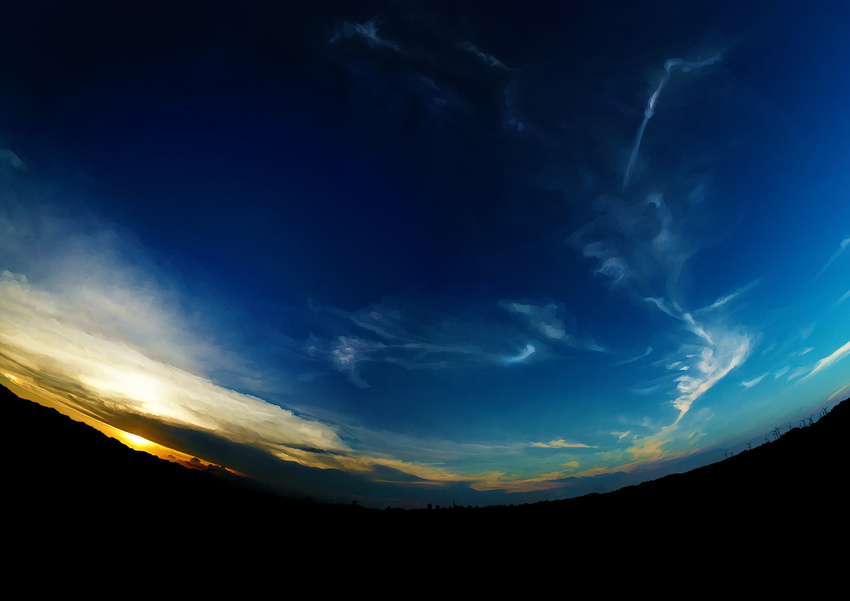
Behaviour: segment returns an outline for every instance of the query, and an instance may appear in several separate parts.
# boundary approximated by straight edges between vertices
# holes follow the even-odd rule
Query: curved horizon
[[[248,8],[221,1],[172,7],[58,8],[46,14],[24,6],[11,10],[1,39],[11,59],[0,71],[0,380],[89,419],[183,454],[274,482],[284,494],[379,506],[480,505],[556,499],[613,489],[701,465],[761,442],[777,424],[814,414],[846,392],[850,333],[850,202],[844,158],[850,134],[844,68],[850,60],[841,25],[850,15],[844,8],[789,12],[785,3],[694,2],[683,8],[610,1],[592,6],[550,6],[548,2],[447,8],[425,0],[360,7],[331,1],[264,3]]]

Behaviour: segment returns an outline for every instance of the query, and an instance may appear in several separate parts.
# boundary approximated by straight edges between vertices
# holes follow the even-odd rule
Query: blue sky
[[[13,9],[1,35],[9,61],[0,71],[0,374],[15,390],[178,451],[273,482],[286,494],[379,505],[514,503],[603,491],[720,459],[844,397],[850,351],[850,183],[846,171],[850,130],[846,8],[829,3],[630,3],[470,3],[449,10],[439,2],[268,2],[247,8],[224,2],[67,7],[52,3]]]

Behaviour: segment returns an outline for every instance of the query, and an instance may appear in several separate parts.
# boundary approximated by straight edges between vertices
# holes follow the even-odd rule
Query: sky
[[[580,2],[290,1],[33,2],[3,8],[0,75],[0,384],[173,457],[193,457],[264,481],[285,495],[375,506],[515,504],[605,491],[721,460],[847,397],[850,371],[850,81],[849,8],[841,2],[611,1]]]

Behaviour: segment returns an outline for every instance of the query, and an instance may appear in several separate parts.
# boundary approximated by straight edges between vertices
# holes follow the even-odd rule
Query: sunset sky
[[[147,2],[30,2],[3,9],[0,74],[0,382],[18,393],[172,449],[176,457],[195,457],[270,482],[283,494],[378,506],[517,503],[604,491],[715,461],[848,396],[850,358],[850,7],[835,2],[700,1],[488,2],[268,0]]]

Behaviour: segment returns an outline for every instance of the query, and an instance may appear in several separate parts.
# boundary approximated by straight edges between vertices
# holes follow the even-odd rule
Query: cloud
[[[727,295],[722,296],[712,303],[712,304],[695,310],[693,314],[698,314],[703,312],[710,311],[723,307],[733,300],[737,298],[754,287],[758,283],[758,279],[742,287]]]
[[[692,341],[682,344],[675,356],[678,360],[667,365],[668,371],[685,372],[675,378],[678,395],[671,403],[679,412],[676,423],[688,412],[695,401],[736,368],[743,364],[752,350],[753,340],[751,336],[739,328],[731,329],[719,324],[710,325],[696,320],[692,314],[684,311],[675,303],[669,303],[664,299],[652,298],[648,300],[661,311],[666,314],[679,319],[684,330],[697,337]]]
[[[719,330],[712,331],[713,341],[709,344],[704,345],[697,353],[691,370],[688,375],[683,375],[676,378],[679,395],[672,403],[674,407],[680,411],[677,422],[688,412],[694,402],[732,371],[744,363],[751,349],[751,339],[744,333]]]
[[[559,305],[501,300],[495,303],[496,307],[520,317],[525,329],[520,328],[493,311],[494,306],[483,306],[473,302],[465,304],[462,299],[452,299],[453,309],[445,312],[435,309],[445,300],[437,298],[426,299],[400,296],[386,299],[355,311],[347,311],[331,306],[310,305],[321,323],[303,344],[303,350],[309,357],[325,360],[357,386],[366,389],[370,384],[362,373],[362,368],[392,365],[410,370],[421,369],[449,369],[482,365],[510,365],[526,363],[529,359],[551,357],[558,347],[606,352],[589,334],[572,332],[560,315],[562,309]]]
[[[663,296],[675,296],[678,281],[686,261],[696,252],[695,234],[686,231],[676,217],[675,212],[660,193],[651,193],[635,203],[622,198],[602,195],[594,200],[592,207],[600,214],[589,223],[575,231],[568,239],[568,243],[585,257],[594,261],[594,274],[601,276],[615,289],[637,292],[641,298],[659,296],[658,291],[654,294],[650,293],[663,282]]]
[[[586,334],[570,333],[566,324],[559,315],[562,311],[562,307],[554,303],[542,305],[524,302],[501,300],[497,303],[501,308],[511,313],[521,316],[525,321],[529,330],[538,336],[539,340],[544,343],[559,343],[570,347],[598,352],[607,352],[592,337]]]
[[[445,463],[482,454],[507,453],[513,450],[419,439],[391,433],[380,433],[352,426],[340,415],[332,422],[219,385],[207,377],[153,358],[143,347],[87,331],[88,324],[63,290],[47,290],[30,282],[24,275],[7,272],[0,273],[0,372],[13,381],[115,427],[144,420],[154,428],[146,432],[148,439],[156,439],[157,423],[173,432],[201,432],[268,453],[280,460],[312,468],[357,472],[370,479],[382,467],[436,484],[476,482],[481,476],[464,474]],[[339,342],[337,361],[348,366],[350,357],[371,350],[346,339]],[[172,444],[179,444],[182,434],[168,436]],[[167,338],[168,330],[155,333]]]
[[[850,245],[850,237],[844,239],[840,242],[838,247],[830,257],[825,264],[817,274],[819,276],[823,274],[832,264],[836,260],[844,253],[848,245]]]
[[[479,50],[475,45],[469,42],[464,42],[457,45],[459,48],[473,54],[491,66],[499,68],[510,72],[512,69],[508,67],[492,55]]]
[[[538,448],[597,448],[597,447],[588,445],[583,443],[576,443],[567,441],[563,439],[549,441],[548,443],[538,442],[531,443],[530,446]]]
[[[398,296],[386,299],[355,311],[347,311],[331,306],[311,306],[321,322],[303,345],[307,356],[328,361],[335,370],[345,374],[351,382],[364,389],[370,385],[360,370],[366,366],[395,366],[410,370],[467,368],[476,364],[489,365],[521,364],[541,351],[540,345],[528,341],[528,335],[512,325],[506,324],[495,315],[485,317],[486,308],[471,304],[464,308],[461,303],[449,313],[437,310],[440,300]],[[559,329],[558,320],[547,314],[536,319],[537,330],[541,337],[559,339],[567,334]]]
[[[229,368],[240,374],[245,370],[238,356],[215,345],[206,324],[193,316],[216,310],[212,300],[187,302],[180,287],[172,287],[170,278],[106,223],[68,221],[33,207],[23,216],[0,212],[0,228],[11,233],[0,240],[0,250],[6,264],[16,264],[40,276],[35,279],[7,269],[0,273],[0,372],[25,388],[115,427],[143,420],[154,428],[145,437],[155,440],[157,431],[177,445],[199,432],[261,451],[279,459],[312,468],[362,472],[368,476],[380,466],[437,482],[469,482],[471,478],[431,459],[442,442],[406,440],[406,446],[423,451],[414,455],[398,445],[393,456],[375,449],[379,442],[388,440],[351,427],[347,417],[291,407],[276,393],[275,402],[225,386],[208,373]],[[376,310],[342,315],[368,337],[339,335],[326,341],[327,359],[356,382],[364,360],[387,360],[387,347],[402,349],[414,364],[434,366],[433,354],[490,354],[478,359],[495,362],[511,354],[465,344],[462,339],[472,330],[457,332],[447,323],[437,345],[413,339],[402,326],[402,315],[389,310],[380,315]],[[475,450],[466,446],[454,456],[469,457]],[[489,332],[501,345],[505,331]]]
[[[657,384],[652,386],[640,388],[634,387],[629,389],[632,393],[637,395],[644,396],[651,394],[657,391],[661,388],[661,384]]]
[[[807,340],[814,330],[816,326],[816,322],[814,322],[804,328],[800,329],[800,336],[802,340]]]
[[[564,480],[574,475],[573,470],[579,464],[571,462],[564,466],[571,469],[551,472],[532,477],[524,477],[520,475],[508,475],[503,472],[492,472],[482,475],[471,484],[471,488],[478,491],[491,491],[498,490],[510,493],[518,493],[554,490],[565,486]]]
[[[343,36],[347,39],[354,37],[359,37],[365,40],[370,48],[385,47],[397,51],[401,51],[398,45],[383,38],[378,34],[377,25],[377,21],[379,17],[375,17],[364,23],[353,23],[345,22],[329,41],[331,43],[336,43],[340,41]]]
[[[648,100],[644,112],[644,117],[638,129],[635,141],[623,179],[622,188],[624,192],[629,183],[636,161],[642,139],[649,121],[654,116],[657,103],[662,91],[669,79],[672,72],[675,68],[680,68],[683,74],[715,63],[720,60],[721,55],[717,54],[702,61],[692,62],[677,58],[666,60],[664,64],[664,72],[655,90]]]
[[[794,380],[806,374],[811,369],[808,367],[799,367],[793,371],[788,377],[788,381]]]
[[[804,377],[802,381],[808,380],[816,374],[846,357],[850,352],[850,340],[842,346],[826,357],[820,359],[810,373]]]
[[[16,170],[26,170],[26,165],[22,159],[17,154],[10,150],[5,148],[0,148],[0,165],[5,164],[10,166]]]
[[[746,389],[752,388],[761,382],[769,373],[765,373],[760,376],[748,381],[741,382],[741,386],[742,386]]]
[[[653,350],[651,346],[648,346],[646,350],[640,355],[623,360],[617,362],[612,365],[616,366],[620,366],[630,364],[638,361],[650,355]]]
[[[533,355],[537,351],[534,345],[529,343],[518,355],[505,359],[505,362],[510,363],[520,363],[524,361]]]
[[[753,337],[742,328],[727,326],[717,312],[754,286],[754,282],[720,298],[710,305],[696,311],[687,311],[679,282],[688,259],[697,252],[695,237],[687,232],[676,218],[677,212],[660,193],[650,193],[637,202],[629,202],[625,199],[606,196],[597,197],[593,206],[601,215],[573,234],[569,241],[582,255],[595,261],[594,273],[605,277],[612,288],[632,293],[635,300],[652,305],[666,315],[673,318],[688,336],[674,355],[667,370],[675,372],[676,397],[670,404],[680,412],[674,423],[678,423],[700,397],[745,361],[753,347]],[[654,391],[654,387],[647,390],[633,389],[636,394]]]
[[[62,295],[45,291],[32,284],[23,276],[4,272],[0,278],[0,347],[5,355],[37,371],[50,372],[55,380],[76,384],[90,394],[91,408],[102,417],[115,412],[152,416],[170,424],[217,433],[236,442],[254,445],[264,444],[282,448],[301,447],[340,451],[347,448],[332,427],[300,417],[291,411],[251,396],[224,388],[204,377],[154,359],[123,341],[89,333],[86,323]]]
[[[544,306],[537,306],[530,304],[505,301],[500,301],[499,305],[507,311],[525,316],[528,320],[530,328],[540,334],[545,338],[556,340],[566,340],[570,337],[568,336],[564,322],[557,317],[558,307],[556,304],[548,304]]]

